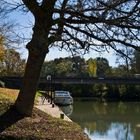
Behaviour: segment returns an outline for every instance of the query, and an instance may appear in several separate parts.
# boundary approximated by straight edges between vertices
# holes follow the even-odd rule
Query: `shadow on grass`
[[[11,126],[17,122],[18,121],[24,118],[24,116],[18,113],[15,108],[14,106],[11,106],[5,113],[0,116],[0,133],[1,133],[7,128]]]

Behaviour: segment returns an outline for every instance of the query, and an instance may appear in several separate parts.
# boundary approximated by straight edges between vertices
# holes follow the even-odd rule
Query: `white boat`
[[[69,91],[55,91],[54,103],[57,104],[64,105],[68,105],[73,104],[73,99]]]

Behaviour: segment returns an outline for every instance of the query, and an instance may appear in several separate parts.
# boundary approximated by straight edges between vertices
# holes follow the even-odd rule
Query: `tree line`
[[[79,56],[62,58],[58,58],[53,60],[47,61],[44,62],[42,67],[41,76],[41,77],[45,77],[50,74],[57,77],[134,77],[136,73],[137,74],[140,74],[140,67],[139,63],[140,53],[135,51],[133,52],[133,56],[128,64],[124,63],[120,63],[117,67],[113,67],[109,65],[109,61],[105,58],[101,57],[94,58],[90,58],[87,60],[84,59]],[[118,59],[117,57],[116,61]],[[126,68],[129,67],[129,69]]]
[[[140,64],[139,66],[140,53],[136,51],[133,52],[133,56],[131,59],[129,63],[120,63],[117,67],[113,67],[109,65],[109,61],[105,58],[101,57],[94,58],[90,58],[87,60],[79,56],[72,57],[58,58],[49,61],[45,61],[43,64],[40,77],[45,77],[50,74],[57,77],[126,77],[130,77],[140,73]],[[8,49],[10,48],[5,49],[4,46],[1,50],[0,55],[0,75],[3,76],[22,76],[24,75],[24,71],[26,64],[26,60],[21,58],[20,53],[18,52],[14,49]],[[116,61],[118,58],[117,56]]]

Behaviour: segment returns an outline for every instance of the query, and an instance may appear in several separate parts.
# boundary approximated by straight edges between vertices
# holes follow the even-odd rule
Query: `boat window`
[[[69,92],[57,91],[55,92],[55,96],[56,96],[69,97],[70,96]]]

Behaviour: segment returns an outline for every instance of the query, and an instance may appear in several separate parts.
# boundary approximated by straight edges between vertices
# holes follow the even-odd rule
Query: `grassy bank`
[[[76,123],[70,122],[65,121],[60,119],[54,118],[47,114],[35,108],[34,107],[33,113],[31,117],[24,117],[19,114],[11,107],[13,104],[18,94],[18,90],[1,89],[0,87],[0,139],[5,139],[10,140],[14,139],[27,140],[73,140],[88,140],[88,138],[84,135],[82,130]]]

